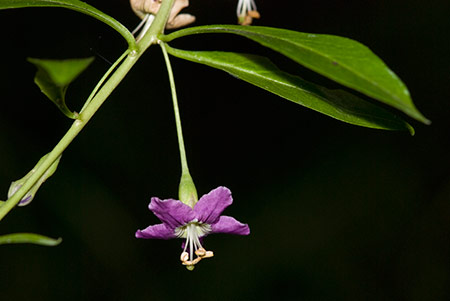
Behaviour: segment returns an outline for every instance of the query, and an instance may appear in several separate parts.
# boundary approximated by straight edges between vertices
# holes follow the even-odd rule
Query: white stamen
[[[145,23],[147,20],[150,14],[146,14],[144,18],[143,18],[139,24],[132,32],[133,35],[137,33],[135,32],[138,32]]]
[[[258,11],[254,0],[239,0],[236,11],[238,19],[238,23],[242,25],[251,25],[253,19],[259,19],[260,15]]]
[[[147,14],[138,26],[133,32],[133,34],[138,31],[140,27],[144,26],[137,37],[136,36],[136,41],[139,42],[148,30],[153,22],[155,18],[155,16],[151,14]]]
[[[200,237],[207,235],[211,230],[211,228],[209,224],[202,223],[197,220],[194,220],[183,226],[176,229],[175,232],[176,236],[182,238],[186,238],[185,246],[181,255],[180,259],[183,265],[187,266],[188,269],[192,270],[193,266],[199,262],[202,258],[208,258],[213,256],[213,251],[206,251],[203,247],[200,241]],[[197,257],[193,258],[195,254]]]
[[[236,10],[238,18],[247,14],[248,11],[256,11],[257,9],[256,5],[254,1],[255,0],[239,0],[237,7],[237,10]]]

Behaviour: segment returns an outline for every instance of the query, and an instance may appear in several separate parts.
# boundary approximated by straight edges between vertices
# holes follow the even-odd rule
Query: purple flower
[[[225,187],[218,187],[200,198],[193,208],[178,200],[171,199],[163,200],[153,197],[149,205],[149,209],[162,221],[162,224],[152,225],[143,230],[136,231],[136,238],[157,239],[185,238],[186,240],[182,245],[183,251],[180,258],[183,264],[190,270],[194,269],[194,265],[204,258],[212,257],[214,252],[205,250],[202,245],[202,241],[205,236],[215,233],[225,233],[241,235],[248,235],[250,232],[248,225],[241,223],[232,217],[221,215],[224,210],[232,203],[231,191]],[[194,260],[194,254],[198,256]]]

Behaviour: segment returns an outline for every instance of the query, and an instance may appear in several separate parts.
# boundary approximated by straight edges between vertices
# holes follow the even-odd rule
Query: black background
[[[180,241],[135,240],[134,232],[159,221],[147,208],[151,196],[176,197],[180,168],[167,74],[158,47],[152,47],[108,100],[81,134],[66,151],[55,175],[43,185],[35,199],[29,206],[13,210],[0,224],[0,233],[33,232],[63,238],[63,244],[53,248],[29,245],[4,245],[0,247],[0,300],[178,300],[405,300],[450,300],[450,223],[449,104],[450,2],[446,0],[310,1],[261,1],[257,3],[262,18],[254,24],[286,28],[304,32],[333,34],[348,37],[366,44],[388,64],[406,83],[419,110],[434,123],[429,127],[410,120],[417,132],[413,138],[405,132],[389,132],[356,127],[339,122],[270,94],[219,71],[177,59],[173,60],[190,168],[200,195],[222,184],[233,190],[234,204],[225,212],[250,225],[252,233],[247,237],[217,235],[206,238],[207,248],[215,251],[216,256],[189,272],[179,264]],[[68,106],[78,110],[101,75],[127,46],[119,35],[95,19],[68,10],[32,8],[0,12],[1,47],[0,96],[0,188],[5,198],[10,182],[23,176],[62,136],[71,124],[33,83],[35,70],[25,57],[60,58],[97,56],[96,62],[68,89]],[[244,38],[227,35],[209,35],[181,39],[172,45],[186,49],[209,49],[243,51],[267,55],[283,69],[328,87],[337,85]],[[192,0],[188,11],[197,16],[197,25],[235,23],[235,0]],[[114,17],[131,29],[138,23],[126,0],[102,1],[86,1]]]

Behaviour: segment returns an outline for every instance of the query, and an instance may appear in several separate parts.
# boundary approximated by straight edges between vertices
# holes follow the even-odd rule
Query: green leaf
[[[13,233],[15,234],[11,234],[0,236],[0,245],[3,244],[11,244],[28,243],[46,246],[55,246],[59,245],[62,241],[62,239],[61,238],[55,239],[47,237],[42,235],[31,233]]]
[[[108,25],[114,29],[125,38],[128,43],[131,50],[136,50],[136,42],[134,37],[127,28],[115,19],[88,4],[81,1],[75,0],[0,0],[0,10],[3,9],[22,8],[27,7],[60,7],[69,9],[77,11],[95,18],[103,22]]]
[[[210,66],[225,71],[234,76],[282,97],[296,103],[337,119],[352,124],[372,128],[390,130],[408,130],[414,135],[414,129],[407,123],[388,111],[342,90],[330,90],[308,82],[296,76],[291,75],[278,69],[271,61],[264,57],[239,53],[210,51],[186,51],[172,48],[166,45],[166,49],[170,54],[180,58]]]
[[[28,58],[28,61],[35,65],[38,69],[34,80],[44,94],[58,106],[58,107],[67,117],[75,119],[77,115],[69,110],[65,102],[65,95],[69,84],[93,62],[94,58],[90,56],[90,58],[77,59],[55,60]]]
[[[251,39],[288,57],[298,63],[335,81],[398,109],[410,116],[426,124],[431,123],[416,108],[412,101],[408,90],[402,81],[386,66],[384,62],[365,46],[360,43],[350,39],[331,35],[309,34],[289,30],[266,27],[229,25],[212,25],[210,26],[193,27],[177,31],[166,36],[159,37],[164,41],[171,41],[177,38],[194,34],[211,33],[232,33]]]

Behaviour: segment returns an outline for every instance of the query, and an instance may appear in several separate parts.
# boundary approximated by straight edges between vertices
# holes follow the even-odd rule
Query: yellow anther
[[[192,261],[193,266],[194,265],[198,263],[202,258],[200,257],[198,257]]]
[[[189,254],[186,252],[182,252],[180,258],[181,261],[184,262],[188,261],[189,259]]]
[[[259,12],[255,10],[252,10],[247,12],[248,16],[250,16],[252,18],[258,19],[260,18],[260,14]]]
[[[188,266],[194,265],[198,263],[202,258],[201,257],[197,257],[197,258],[191,261],[192,260],[188,260],[182,261],[182,264]]]
[[[203,248],[199,248],[199,249],[195,251],[195,253],[196,255],[201,257],[205,256],[206,252],[207,251]]]

